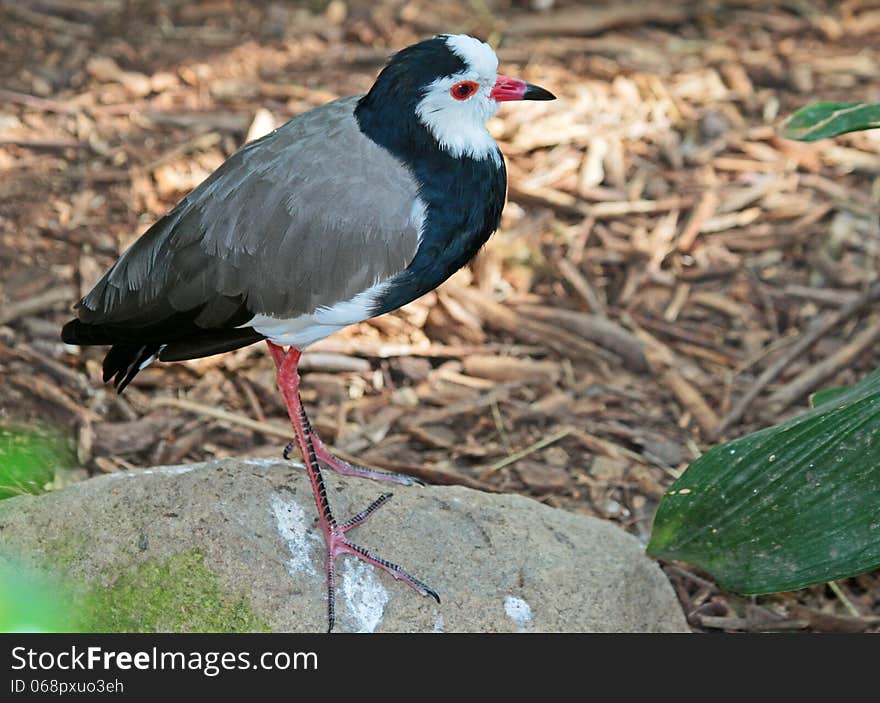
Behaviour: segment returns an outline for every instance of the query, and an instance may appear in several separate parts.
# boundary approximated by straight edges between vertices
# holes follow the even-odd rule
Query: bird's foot
[[[373,480],[393,483],[406,486],[413,485],[426,485],[419,479],[408,475],[378,470],[350,463],[335,456],[324,446],[318,435],[312,432],[310,436],[317,459],[322,466],[343,475],[355,476]],[[284,448],[283,455],[285,459],[289,459],[291,453],[297,446],[297,441],[293,440]]]
[[[391,497],[391,493],[385,493],[344,523],[337,522],[331,509],[320,465],[325,465],[341,473],[381,480],[388,480],[407,485],[418,481],[410,477],[354,466],[335,457],[325,448],[312,429],[299,395],[299,376],[296,370],[300,355],[299,350],[291,348],[286,354],[282,348],[269,341],[268,346],[278,369],[278,384],[284,398],[312,488],[313,495],[318,512],[318,521],[327,543],[327,571],[329,632],[333,629],[335,618],[335,581],[334,560],[341,554],[348,553],[391,574],[395,579],[402,580],[421,595],[431,595],[439,604],[439,597],[435,591],[400,567],[349,541],[346,536],[347,532],[363,523]],[[286,459],[291,448],[290,444],[285,451]]]
[[[366,508],[345,522],[340,524],[335,522],[332,518],[328,521],[320,521],[326,539],[327,549],[328,618],[329,622],[328,632],[332,632],[335,622],[335,560],[337,556],[347,553],[384,570],[396,579],[404,582],[421,595],[430,596],[440,603],[439,595],[425,583],[411,575],[401,567],[350,541],[345,536],[348,531],[362,524],[380,507],[392,497],[392,493],[384,493]]]

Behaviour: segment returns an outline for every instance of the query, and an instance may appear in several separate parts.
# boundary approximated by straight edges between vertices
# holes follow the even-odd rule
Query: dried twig
[[[718,425],[719,421],[715,412],[711,409],[701,393],[681,375],[670,368],[662,375],[661,380],[675,395],[684,407],[691,413],[705,433],[712,433]]]
[[[5,304],[0,310],[0,325],[7,324],[25,316],[32,315],[53,309],[62,303],[69,305],[75,300],[77,293],[72,286],[60,286],[48,290],[40,294],[18,301],[13,301]]]
[[[855,300],[845,306],[838,311],[830,314],[803,335],[801,339],[765,370],[746,393],[728,412],[709,436],[712,441],[716,441],[736,422],[743,416],[754,400],[766,386],[774,380],[785,368],[809,349],[820,339],[842,323],[858,313],[865,306],[880,298],[880,282],[873,285]],[[777,398],[777,404],[782,399]]]
[[[627,367],[636,372],[648,371],[648,364],[641,343],[636,336],[626,330],[613,320],[595,315],[591,315],[569,310],[532,305],[523,305],[515,308],[526,315],[548,323],[555,323],[577,334],[581,337],[619,355],[624,361]]]
[[[556,442],[565,437],[577,431],[570,427],[565,427],[523,449],[500,460],[492,464],[480,473],[480,478],[485,479],[502,468],[516,462],[525,457]]]
[[[151,406],[156,407],[170,407],[195,413],[241,426],[266,435],[275,436],[290,440],[293,431],[288,427],[267,422],[260,422],[243,415],[226,411],[216,407],[183,399],[163,397],[152,399]]]
[[[771,395],[767,400],[767,405],[771,412],[775,414],[784,410],[794,402],[806,395],[824,381],[842,369],[847,368],[854,359],[880,339],[880,322],[875,322],[860,333],[850,342],[840,348],[830,356],[816,364],[812,365],[784,387]]]
[[[584,301],[592,313],[602,317],[607,317],[607,312],[604,305],[599,296],[589,281],[580,271],[577,266],[568,259],[561,256],[554,257],[554,263],[560,272]]]
[[[633,2],[615,4],[607,7],[581,7],[575,6],[544,14],[537,13],[520,15],[507,29],[508,33],[532,36],[536,35],[585,36],[597,34],[610,29],[632,26],[639,26],[647,23],[675,25],[686,21],[695,10],[687,5],[658,5]]]

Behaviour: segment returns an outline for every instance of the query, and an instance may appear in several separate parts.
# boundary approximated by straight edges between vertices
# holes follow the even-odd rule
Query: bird
[[[75,306],[76,317],[63,326],[61,337],[68,345],[110,345],[103,362],[103,378],[121,393],[139,372],[155,361],[168,362],[205,357],[265,341],[275,365],[277,381],[295,436],[283,455],[298,445],[312,488],[320,528],[325,538],[328,631],[335,623],[335,558],[346,553],[384,570],[422,595],[441,601],[436,591],[401,567],[356,544],[346,535],[374,514],[393,494],[385,493],[347,521],[338,520],[331,506],[321,469],[403,485],[421,483],[413,477],[355,465],[333,455],[313,430],[299,395],[298,363],[306,347],[345,327],[397,309],[437,287],[474,257],[499,226],[506,195],[507,176],[503,157],[486,124],[504,101],[556,99],[547,89],[497,73],[498,56],[487,43],[465,34],[441,34],[403,48],[389,59],[366,94],[341,98],[301,113],[268,134],[241,147],[134,242]]]

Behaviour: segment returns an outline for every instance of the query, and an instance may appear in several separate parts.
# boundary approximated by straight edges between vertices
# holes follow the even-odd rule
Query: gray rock
[[[90,611],[90,628],[105,630],[261,630],[322,633],[327,627],[323,538],[314,523],[315,509],[305,471],[287,461],[228,459],[190,466],[168,467],[98,477],[40,497],[22,496],[0,502],[0,553],[62,570],[77,589],[79,608]],[[441,605],[348,555],[338,559],[337,630],[342,631],[467,632],[687,632],[688,628],[672,588],[657,565],[646,557],[636,539],[610,523],[558,510],[517,495],[491,495],[459,487],[394,487],[394,499],[350,535],[354,541],[403,566],[441,593]],[[367,506],[387,485],[327,474],[331,503],[341,520]]]

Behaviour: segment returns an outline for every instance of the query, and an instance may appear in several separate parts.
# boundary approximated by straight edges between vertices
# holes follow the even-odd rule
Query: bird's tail
[[[74,319],[63,326],[61,337],[65,343],[85,346],[98,345],[112,345],[104,360],[103,375],[105,382],[111,379],[120,394],[138,372],[157,359],[164,361],[178,361],[203,357],[234,350],[265,339],[264,335],[249,327],[240,327],[217,329],[200,329],[194,326],[176,335],[162,334],[162,330],[143,327],[125,332],[113,327],[99,324],[90,324]]]
[[[98,325],[91,325],[84,323],[78,319],[73,319],[66,323],[62,328],[61,337],[65,343],[86,346],[112,344],[114,341],[108,333],[106,329]]]
[[[163,345],[156,343],[137,343],[121,342],[105,328],[100,325],[89,325],[75,318],[62,327],[61,339],[66,343],[84,346],[99,345],[112,345],[103,362],[103,380],[106,382],[113,378],[113,386],[121,393],[138,372],[153,362],[161,351]]]
[[[143,345],[122,343],[113,345],[104,358],[103,367],[103,380],[107,383],[112,377],[114,386],[120,394],[133,379],[137,373],[157,359],[163,345],[157,344],[147,344]]]

